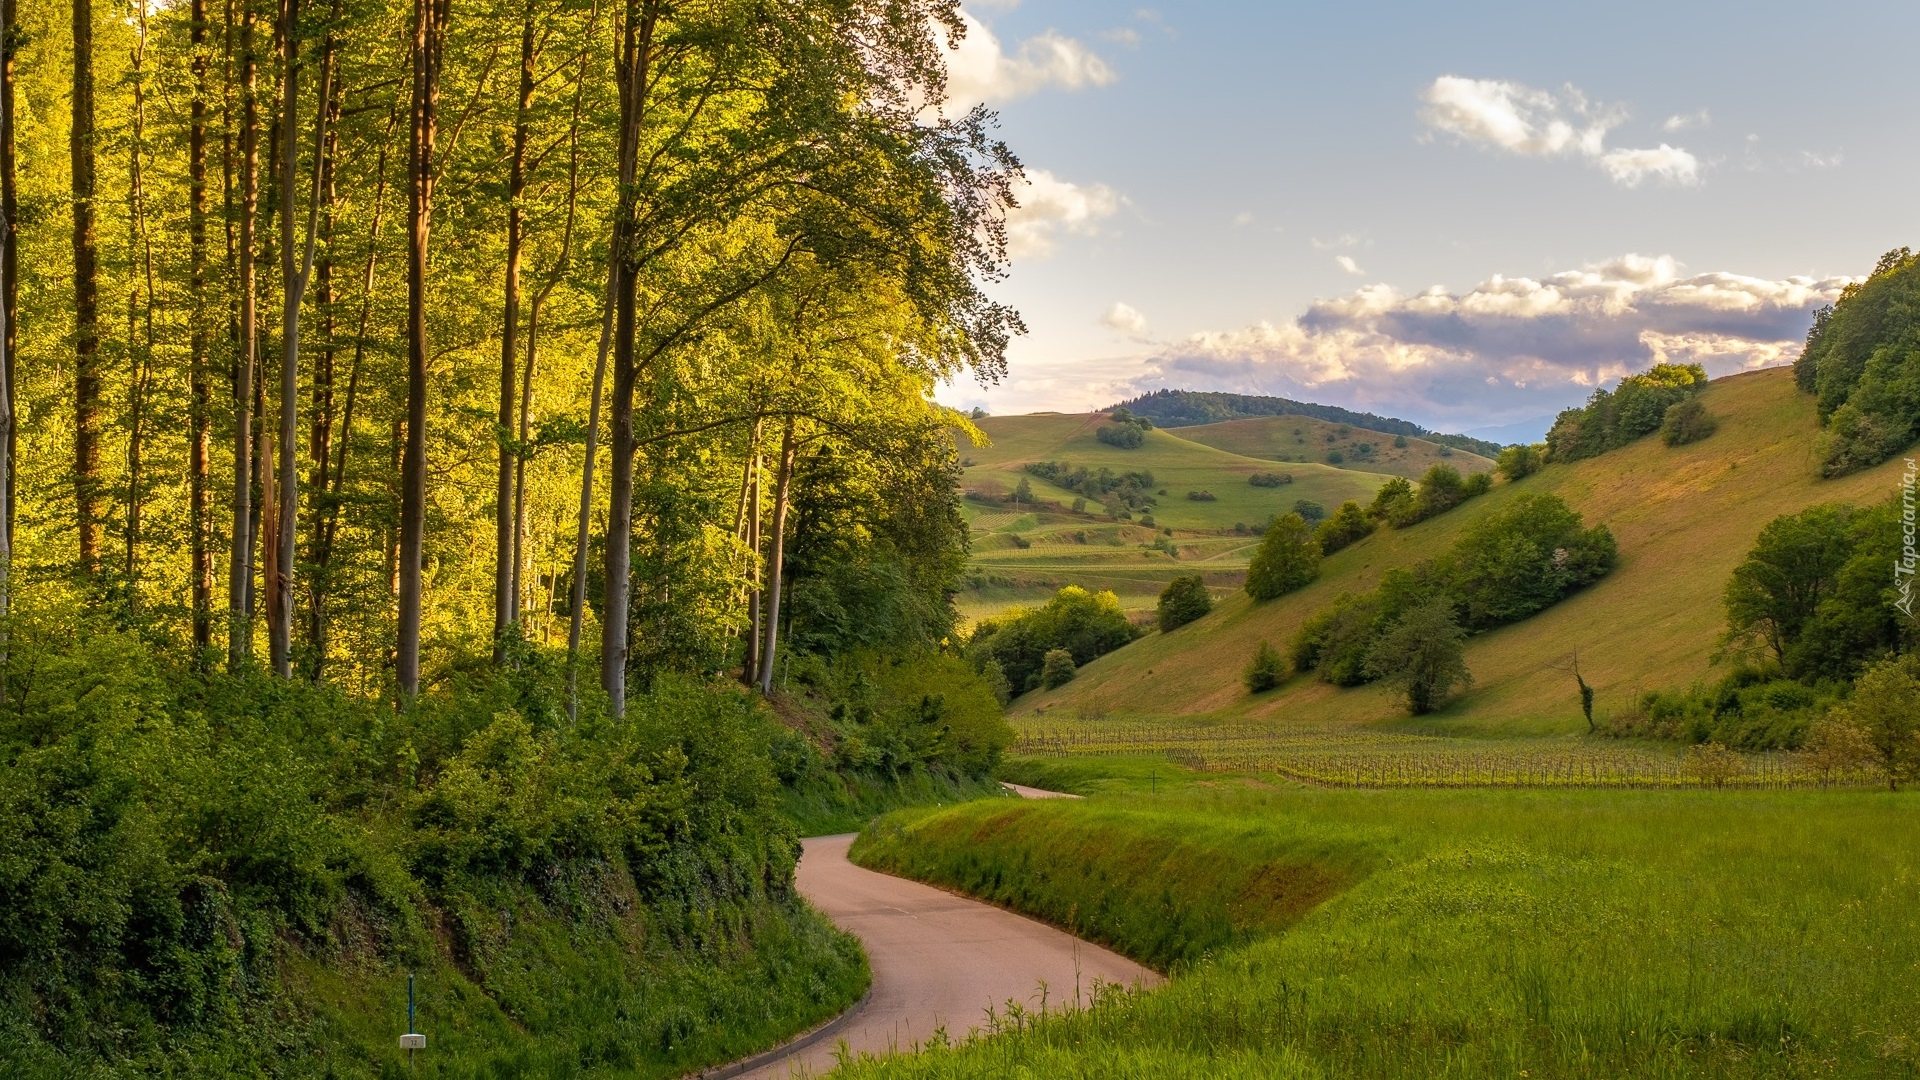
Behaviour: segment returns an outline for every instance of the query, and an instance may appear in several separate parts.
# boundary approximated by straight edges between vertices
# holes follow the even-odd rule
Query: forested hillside
[[[1296,401],[1280,397],[1165,389],[1158,390],[1124,402],[1120,405],[1165,427],[1211,424],[1254,417],[1301,416],[1387,434],[1423,438],[1488,457],[1496,456],[1500,445],[1466,436],[1436,433],[1413,422],[1314,403]]]
[[[866,981],[859,952],[792,893],[795,821],[830,822],[899,797],[978,790],[1008,737],[990,687],[941,650],[966,552],[951,431],[971,427],[930,400],[939,379],[997,376],[1020,318],[980,290],[1005,269],[1005,220],[1021,170],[984,108],[943,110],[946,48],[965,26],[950,0],[460,5],[438,0],[296,0],[144,5],[6,0],[0,226],[0,911],[0,1072],[68,1075],[108,1067],[188,1074],[367,1075],[397,1068],[395,990],[419,973],[435,1047],[453,1070],[673,1075],[760,1048],[845,1006]]]

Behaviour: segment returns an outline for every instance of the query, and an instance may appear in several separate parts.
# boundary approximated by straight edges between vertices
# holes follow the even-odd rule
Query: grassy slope
[[[1342,453],[1344,466],[1417,479],[1435,464],[1447,463],[1464,473],[1491,470],[1494,461],[1466,451],[1454,450],[1443,456],[1441,445],[1410,436],[1404,449],[1393,446],[1394,436],[1306,417],[1281,416],[1251,418],[1173,429],[1180,438],[1239,455],[1284,462],[1325,462],[1330,450]],[[1372,460],[1363,460],[1355,447],[1363,442],[1375,447]]]
[[[1273,461],[1237,455],[1186,440],[1168,431],[1151,431],[1144,446],[1127,451],[1100,443],[1094,435],[1103,418],[1076,414],[1034,414],[983,419],[979,424],[994,441],[987,448],[963,446],[964,484],[970,490],[999,494],[1010,493],[1024,476],[1038,500],[1070,508],[1076,495],[1023,472],[1026,463],[1055,460],[1121,472],[1146,470],[1167,493],[1151,511],[1155,527],[1110,520],[1093,504],[1091,513],[1031,512],[963,503],[974,536],[973,565],[980,581],[957,599],[964,616],[977,619],[1015,605],[1040,602],[1065,583],[1115,591],[1130,608],[1151,607],[1158,593],[1173,576],[1200,572],[1223,591],[1237,586],[1256,540],[1233,532],[1236,524],[1252,526],[1306,498],[1330,509],[1348,499],[1369,500],[1388,475],[1314,463],[1277,467]],[[1253,473],[1291,472],[1295,482],[1275,488],[1254,488],[1247,480]],[[1181,551],[1178,559],[1141,547],[1162,536],[1168,527]],[[1211,491],[1214,501],[1188,500],[1188,491]],[[1019,549],[1015,535],[1030,546]]]
[[[1820,502],[1877,502],[1895,492],[1899,460],[1839,481],[1820,481],[1814,473],[1817,428],[1812,399],[1795,392],[1791,370],[1781,368],[1717,380],[1704,397],[1721,422],[1718,435],[1692,446],[1668,449],[1655,437],[1588,461],[1556,466],[1413,528],[1379,533],[1325,560],[1320,580],[1299,592],[1259,606],[1237,593],[1209,616],[1170,635],[1155,634],[1085,666],[1076,680],[1056,691],[1026,695],[1015,704],[1015,717],[1059,709],[1166,716],[1238,716],[1269,719],[1380,720],[1400,715],[1396,703],[1377,687],[1343,691],[1299,676],[1277,691],[1252,700],[1239,685],[1238,672],[1263,638],[1284,647],[1303,620],[1344,592],[1370,589],[1385,570],[1443,553],[1465,525],[1530,490],[1559,493],[1591,523],[1607,523],[1620,542],[1621,564],[1608,578],[1530,620],[1472,639],[1466,656],[1477,685],[1423,727],[1460,733],[1517,734],[1584,730],[1570,678],[1553,667],[1576,650],[1601,712],[1623,708],[1641,689],[1683,684],[1709,676],[1709,659],[1723,624],[1721,593],[1729,574],[1770,519]]]
[[[1277,851],[1365,874],[1282,933],[1223,951],[1158,992],[1107,1000],[1088,1014],[1056,1019],[965,1048],[858,1067],[852,1078],[1005,1076],[1702,1077],[1914,1076],[1920,1049],[1920,801],[1906,793],[1362,792],[1303,789],[1196,791],[1191,785],[1176,795],[1113,797],[1024,808],[1019,828],[994,829],[1005,808],[969,805],[910,820],[891,838],[878,829],[872,842],[897,864],[947,869],[946,878],[997,883],[996,899],[1050,918],[1062,907],[1123,912],[1119,947],[1143,955],[1164,932],[1148,915],[1229,892],[1245,852]],[[1217,857],[1159,872],[1152,855],[1169,844],[1202,847],[1231,837]],[[1104,872],[1136,842],[1148,847],[1141,874]]]

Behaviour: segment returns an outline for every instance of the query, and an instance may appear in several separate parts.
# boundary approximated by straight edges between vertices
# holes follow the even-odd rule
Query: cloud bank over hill
[[[1436,287],[1408,296],[1380,283],[1313,304],[1292,322],[1257,322],[1237,329],[1201,332],[1156,348],[1129,384],[1138,391],[1162,387],[1279,395],[1405,417],[1450,430],[1527,420],[1580,401],[1593,389],[1659,362],[1700,363],[1715,377],[1789,362],[1797,356],[1814,308],[1832,302],[1851,278],[1769,280],[1728,273],[1682,274],[1674,258],[1629,255],[1538,279],[1497,275],[1458,294]]]

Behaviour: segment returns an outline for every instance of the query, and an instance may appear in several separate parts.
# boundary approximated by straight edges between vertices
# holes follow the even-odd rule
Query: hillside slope
[[[1492,459],[1420,438],[1399,436],[1406,446],[1397,446],[1393,435],[1307,417],[1278,416],[1242,419],[1175,429],[1176,437],[1244,456],[1291,463],[1317,462],[1417,479],[1435,464],[1449,464],[1463,473],[1489,471],[1495,466]],[[1329,458],[1336,453],[1341,460],[1336,463]]]
[[[1320,580],[1297,593],[1258,606],[1237,593],[1208,616],[1169,635],[1154,634],[1082,668],[1078,679],[1058,690],[1024,696],[1013,706],[1016,718],[1054,710],[1164,717],[1379,721],[1456,733],[1515,734],[1584,731],[1572,678],[1556,667],[1577,650],[1585,677],[1598,691],[1598,712],[1619,711],[1644,689],[1680,685],[1715,674],[1709,662],[1723,624],[1721,594],[1729,574],[1772,518],[1823,502],[1869,503],[1889,498],[1899,482],[1900,460],[1833,482],[1817,479],[1815,402],[1795,389],[1792,371],[1782,368],[1718,379],[1703,398],[1720,421],[1719,434],[1694,445],[1669,449],[1655,436],[1584,462],[1554,466],[1421,525],[1372,536],[1325,560]],[[1557,493],[1592,523],[1606,523],[1620,541],[1620,567],[1601,582],[1529,620],[1470,640],[1467,657],[1476,685],[1433,718],[1412,723],[1379,687],[1342,690],[1301,676],[1256,700],[1242,689],[1237,675],[1263,638],[1284,649],[1303,620],[1344,592],[1369,590],[1390,567],[1406,566],[1445,551],[1465,526],[1531,490]]]
[[[968,500],[961,505],[972,530],[971,580],[956,601],[969,622],[1017,606],[1041,603],[1063,584],[1114,590],[1130,610],[1147,610],[1172,576],[1199,573],[1221,591],[1237,588],[1257,539],[1250,529],[1308,499],[1330,510],[1349,498],[1367,502],[1390,475],[1317,463],[1277,465],[1275,461],[1239,455],[1155,429],[1138,448],[1122,449],[1099,442],[1095,434],[1105,418],[1097,414],[1033,414],[984,418],[978,423],[993,442],[978,448],[962,440],[963,486],[970,492],[1002,497],[1026,479],[1038,506],[999,506]],[[1077,493],[1026,473],[1026,464],[1058,460],[1095,470],[1151,472],[1158,505],[1128,521],[1113,521],[1095,499],[1080,513],[1071,512]],[[1249,478],[1262,473],[1287,473],[1293,481],[1274,487],[1254,487]],[[1190,499],[1188,492],[1211,494],[1212,499]],[[1389,450],[1391,438],[1376,437]]]

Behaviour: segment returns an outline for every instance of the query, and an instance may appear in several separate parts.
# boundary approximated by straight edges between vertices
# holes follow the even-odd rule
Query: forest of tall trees
[[[952,416],[930,402],[939,379],[997,376],[1019,317],[980,291],[1004,267],[1004,217],[1019,168],[982,109],[945,114],[943,49],[962,24],[952,0],[162,0],[5,0],[1,403],[0,602],[79,601],[204,669],[249,667],[405,701],[455,659],[563,649],[619,715],[630,683],[663,669],[739,673],[766,688],[790,634],[859,636],[889,622],[847,612],[880,590],[898,614],[939,595],[965,542],[952,517]],[[887,573],[834,561],[856,539],[893,552]]]

